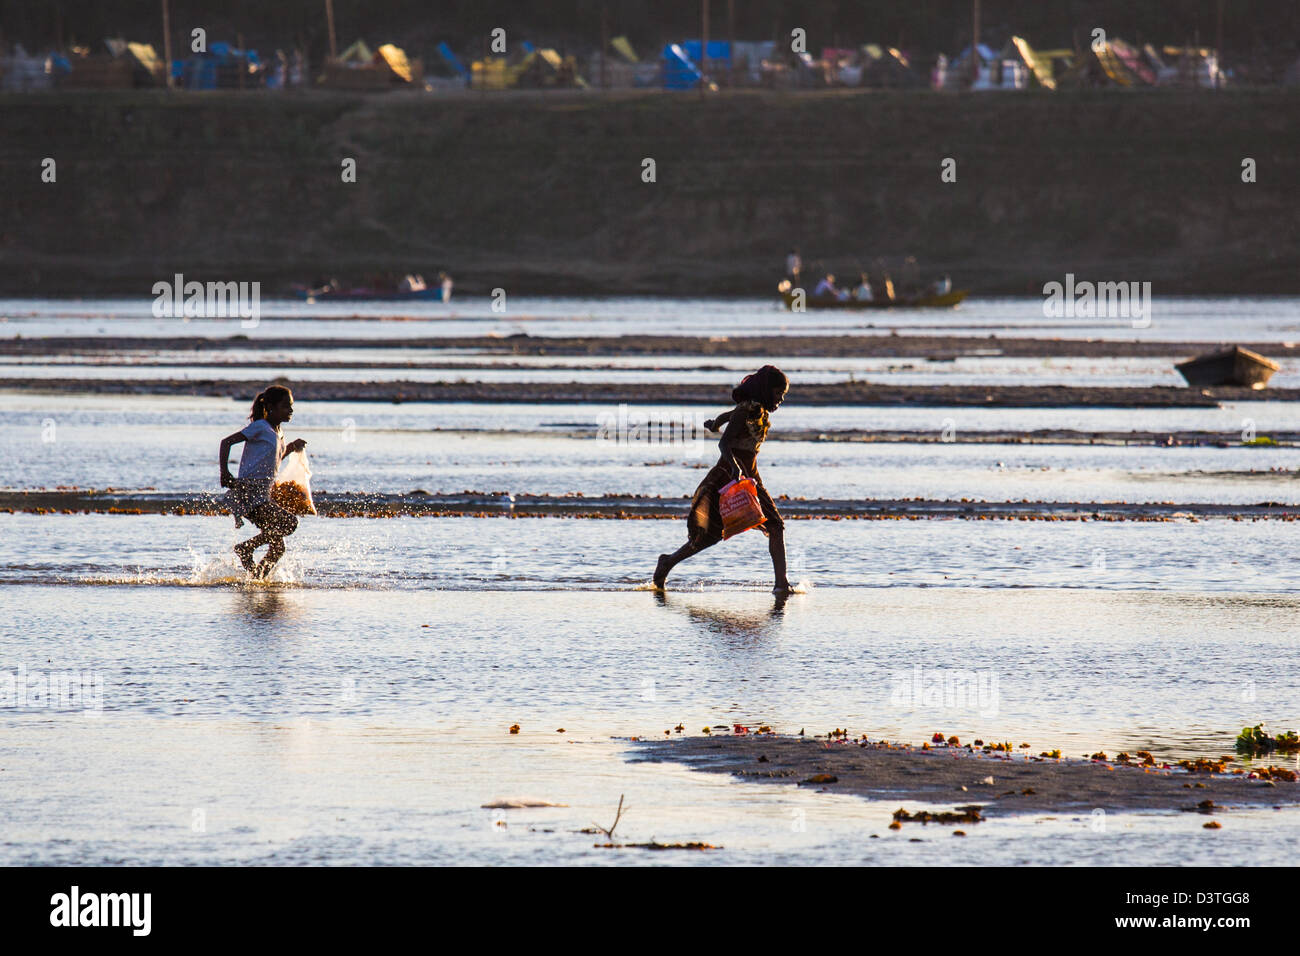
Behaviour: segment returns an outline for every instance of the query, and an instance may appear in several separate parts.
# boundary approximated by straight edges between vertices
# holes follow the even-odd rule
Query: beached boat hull
[[[1203,355],[1175,366],[1190,386],[1197,387],[1226,386],[1248,387],[1254,389],[1264,389],[1270,377],[1280,368],[1278,364],[1250,350],[1235,346],[1229,349]]]
[[[809,296],[805,298],[804,307],[809,310],[818,309],[837,309],[860,310],[899,308],[946,308],[956,306],[969,294],[967,290],[953,290],[947,293],[926,295],[907,299],[896,299],[892,301],[882,299],[869,302],[864,302],[850,299],[846,301],[819,299]],[[781,298],[786,308],[792,309],[795,297],[792,292],[781,292]]]

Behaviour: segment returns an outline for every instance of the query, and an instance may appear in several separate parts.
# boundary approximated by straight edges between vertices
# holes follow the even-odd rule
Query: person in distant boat
[[[950,294],[952,286],[950,276],[945,275],[935,280],[932,287],[933,293],[940,296]]]
[[[426,290],[426,284],[422,276],[415,274],[406,274],[399,284],[398,291],[404,293],[418,292]]]
[[[874,300],[874,294],[870,284],[868,274],[864,272],[860,274],[860,282],[854,291],[854,296],[858,302],[870,302]]]
[[[442,302],[449,303],[452,294],[453,284],[452,278],[444,271],[439,271],[439,283]]]
[[[835,284],[835,275],[827,273],[816,287],[813,293],[813,298],[839,299],[839,291]]]
[[[908,256],[903,263],[899,289],[902,295],[910,299],[923,294],[924,287],[920,278],[919,266],[914,256]]]
[[[222,440],[220,447],[220,485],[229,489],[225,502],[235,516],[236,528],[241,527],[245,517],[260,529],[260,533],[235,546],[234,550],[243,567],[257,578],[266,578],[284,553],[284,538],[297,530],[296,516],[270,501],[270,492],[284,454],[302,450],[307,443],[301,438],[285,445],[280,426],[291,419],[293,412],[293,396],[288,388],[273,384],[258,394],[253,403],[249,425]],[[231,476],[228,465],[231,447],[244,442],[237,478]],[[261,561],[254,563],[253,552],[264,544],[269,547]]]
[[[892,279],[888,273],[883,276],[885,300],[892,302],[896,300],[895,288]]]
[[[314,296],[336,292],[341,288],[337,278],[331,277],[327,278],[322,276],[312,281],[309,285],[308,290],[308,294]]]
[[[799,286],[802,263],[801,258],[797,249],[791,249],[786,258],[786,275],[791,281],[794,288]]]
[[[750,478],[754,483],[765,522],[758,526],[768,538],[777,594],[791,591],[787,575],[783,520],[762,482],[757,466],[757,455],[768,431],[771,414],[780,407],[788,390],[788,378],[777,368],[768,364],[745,378],[731,393],[736,407],[703,424],[711,431],[726,427],[719,442],[720,458],[696,489],[688,516],[688,541],[674,553],[659,555],[653,579],[656,589],[664,588],[667,576],[676,565],[722,540],[723,526],[719,508],[719,493],[723,487],[741,476]]]

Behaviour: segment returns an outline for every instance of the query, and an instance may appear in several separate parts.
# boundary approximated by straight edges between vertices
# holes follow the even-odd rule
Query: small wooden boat
[[[936,293],[906,298],[897,298],[891,301],[882,297],[871,301],[862,301],[851,298],[847,300],[816,298],[810,295],[806,296],[804,302],[805,309],[838,309],[859,310],[901,308],[943,308],[954,307],[967,297],[969,290],[954,290],[940,294]],[[780,295],[787,309],[792,309],[795,298],[793,291],[780,291]]]
[[[336,289],[328,287],[317,289],[310,289],[299,287],[293,290],[296,297],[310,302],[339,300],[358,301],[403,301],[416,300],[439,301],[443,298],[441,289],[430,288],[408,291],[384,290],[365,287],[344,288]]]
[[[1279,364],[1239,345],[1227,349],[1203,355],[1175,365],[1190,386],[1197,387],[1222,386],[1234,386],[1261,389],[1265,388],[1270,377],[1281,368]]]

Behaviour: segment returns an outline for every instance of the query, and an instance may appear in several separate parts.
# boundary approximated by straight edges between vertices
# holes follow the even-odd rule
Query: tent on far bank
[[[159,86],[165,83],[166,71],[164,63],[151,45],[127,41],[120,38],[109,38],[104,41],[108,53],[79,55],[69,58],[70,71],[60,81],[60,87],[72,89],[97,89]]]
[[[18,44],[10,56],[0,57],[0,88],[7,92],[22,92],[50,89],[54,83],[54,76],[51,67],[51,57],[28,54],[23,46]]]
[[[990,47],[979,43],[974,49],[968,46],[948,63],[942,82],[942,89],[968,89],[985,90],[997,88],[994,79],[994,66],[998,59],[998,53]]]
[[[1041,51],[1035,50],[1026,39],[1013,35],[1002,53],[1003,62],[1015,55],[1022,62],[1028,71],[1028,75],[1039,88],[1056,91],[1058,70],[1065,70],[1074,57],[1074,51],[1067,49],[1045,50]]]
[[[237,89],[263,86],[266,74],[256,51],[239,49],[226,42],[213,42],[206,52],[193,54],[185,60],[174,64],[173,74],[185,89],[192,90]]]
[[[1156,62],[1157,85],[1208,88],[1225,85],[1225,81],[1217,51],[1209,48],[1166,46],[1158,53],[1148,45],[1148,57]]]
[[[364,40],[358,39],[336,58],[326,61],[324,72],[319,82],[327,88],[357,91],[382,91],[406,85],[421,83],[423,79],[423,67],[419,58],[408,58],[405,51],[393,44],[384,44],[376,51],[372,51]]]
[[[916,73],[908,56],[894,47],[884,47],[871,43],[863,46],[860,62],[861,71],[858,85],[867,87],[890,88],[914,87],[924,85],[925,81]]]

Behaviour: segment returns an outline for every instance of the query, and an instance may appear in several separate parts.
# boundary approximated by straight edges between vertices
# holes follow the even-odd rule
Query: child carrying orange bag
[[[763,524],[766,520],[758,499],[756,487],[749,478],[739,478],[724,486],[719,493],[719,510],[723,525],[722,538],[726,539]]]
[[[758,472],[757,455],[769,427],[769,417],[782,403],[789,386],[785,374],[771,364],[746,377],[732,392],[735,408],[704,424],[709,431],[726,425],[719,445],[722,456],[696,489],[688,519],[688,541],[674,553],[660,555],[653,577],[654,587],[662,589],[671,570],[680,562],[719,542],[757,526],[768,537],[777,594],[792,591],[787,575],[783,521]]]

